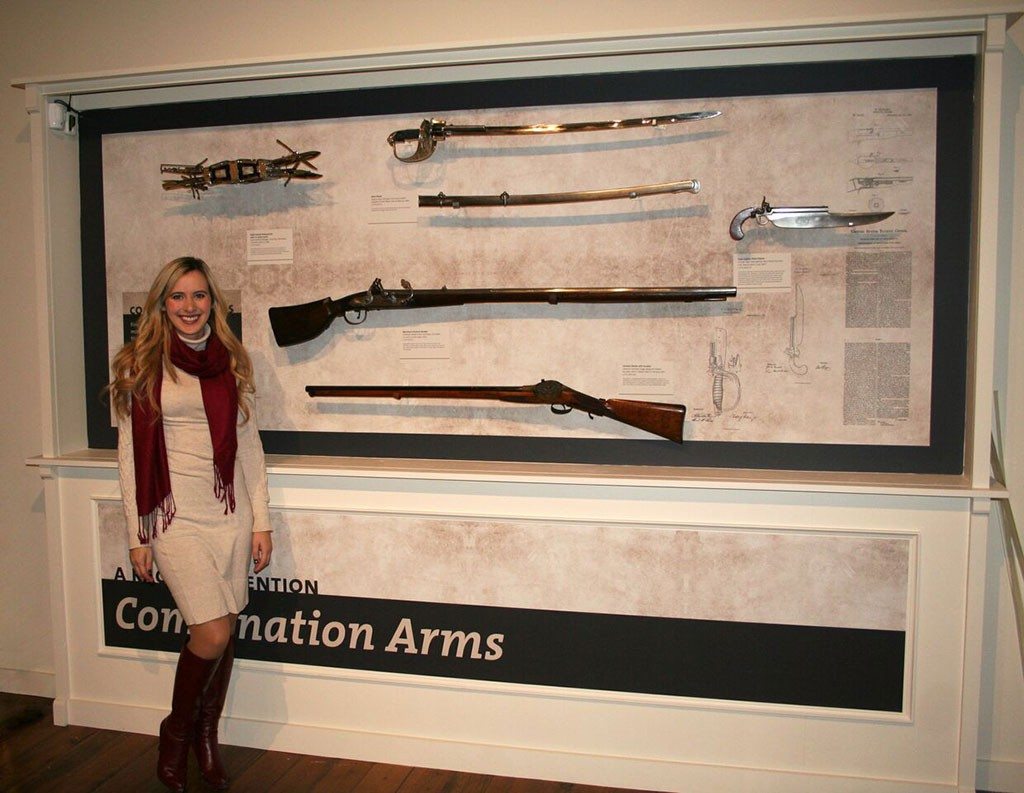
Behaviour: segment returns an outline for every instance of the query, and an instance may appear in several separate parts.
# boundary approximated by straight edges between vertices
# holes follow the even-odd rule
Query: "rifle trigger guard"
[[[549,406],[552,413],[559,415],[564,415],[572,412],[573,408],[564,404],[560,405],[553,404]]]
[[[365,322],[368,313],[364,310],[358,310],[353,312],[344,312],[342,316],[345,322],[350,325],[359,325]],[[350,313],[354,314],[354,318],[350,318]]]

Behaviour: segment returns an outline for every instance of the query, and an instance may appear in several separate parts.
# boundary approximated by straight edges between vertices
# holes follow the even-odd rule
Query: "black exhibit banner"
[[[328,667],[593,690],[891,712],[902,711],[905,634],[901,631],[780,625],[503,608],[292,593],[253,592],[249,608],[240,616],[236,656],[244,658]],[[184,626],[166,587],[134,581],[102,581],[104,635],[107,646],[177,651],[184,640]]]

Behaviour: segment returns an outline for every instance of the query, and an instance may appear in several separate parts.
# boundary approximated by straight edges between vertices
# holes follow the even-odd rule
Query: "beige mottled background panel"
[[[718,109],[719,118],[663,128],[532,137],[449,139],[424,163],[404,164],[394,158],[384,138],[395,129],[416,127],[422,116],[382,116],[108,135],[103,140],[109,330],[112,354],[120,337],[121,294],[145,290],[162,262],[188,252],[208,259],[224,287],[242,291],[244,339],[255,360],[261,421],[264,429],[569,437],[650,437],[609,420],[552,416],[545,408],[483,403],[309,400],[306,384],[521,385],[553,378],[598,397],[621,396],[623,366],[648,363],[666,372],[671,391],[646,398],[687,404],[686,437],[694,439],[813,443],[920,445],[929,443],[934,267],[935,91],[909,90],[459,111],[451,123],[510,124],[581,121]],[[698,306],[479,306],[440,310],[376,312],[358,329],[338,321],[317,340],[282,350],[272,342],[266,309],[364,290],[376,276],[395,289],[403,277],[419,288],[453,287],[732,285],[734,254],[786,254],[791,259],[793,287],[772,292],[744,291],[736,301]],[[702,193],[540,207],[420,209],[415,224],[372,225],[367,222],[370,195],[469,194],[532,193],[616,187],[699,178]],[[843,424],[845,344],[866,341],[910,344],[908,417],[864,424]],[[278,156],[277,137],[299,150],[320,149],[321,181],[214,187],[197,202],[185,191],[163,192],[159,164]],[[847,259],[857,251],[908,252],[912,263],[910,326],[897,328],[846,328],[845,311]],[[792,231],[748,225],[746,239],[734,243],[727,231],[735,212],[760,202],[762,195],[775,205],[827,205],[837,211],[893,210],[894,217],[866,230]],[[247,230],[291,228],[295,257],[293,265],[248,265],[244,259]],[[447,333],[448,346],[441,361],[401,360],[403,332],[417,327]],[[723,411],[714,406],[710,346],[720,332],[727,337],[729,379]],[[797,375],[787,358],[797,285],[804,299],[800,357],[808,372]],[[858,190],[857,178],[898,176],[893,184]]]
[[[261,577],[317,581],[320,594],[522,608],[680,618],[897,630],[907,630],[912,539],[906,536],[750,529],[649,527],[615,524],[531,522],[276,510],[274,564]],[[101,577],[109,578],[127,563],[121,510],[117,504],[100,504]]]

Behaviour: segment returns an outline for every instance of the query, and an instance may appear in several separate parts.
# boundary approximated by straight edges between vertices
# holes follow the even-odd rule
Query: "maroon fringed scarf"
[[[205,350],[196,350],[188,346],[174,332],[171,339],[170,360],[178,369],[199,378],[203,403],[209,426],[213,450],[214,478],[214,496],[225,504],[225,514],[235,509],[233,473],[237,447],[236,427],[238,412],[237,384],[231,369],[228,351],[215,333],[210,333]],[[146,398],[134,398],[132,402],[132,423],[137,506],[139,517],[138,540],[147,545],[154,531],[166,531],[174,517],[175,507],[171,489],[162,419],[155,415]],[[156,374],[155,395],[157,405],[161,404],[162,370]]]

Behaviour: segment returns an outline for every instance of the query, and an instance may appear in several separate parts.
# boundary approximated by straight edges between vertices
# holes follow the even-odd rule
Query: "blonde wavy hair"
[[[228,350],[231,370],[238,384],[239,408],[246,421],[250,414],[248,395],[255,392],[251,359],[227,323],[228,306],[205,261],[188,255],[168,262],[157,275],[149,291],[139,319],[135,338],[120,349],[112,361],[113,381],[107,386],[116,412],[122,416],[130,415],[132,399],[146,398],[158,417],[161,411],[155,397],[156,378],[161,369],[177,382],[177,372],[170,360],[170,344],[174,328],[163,309],[168,295],[181,276],[198,270],[206,279],[212,299],[210,322],[213,331]]]

